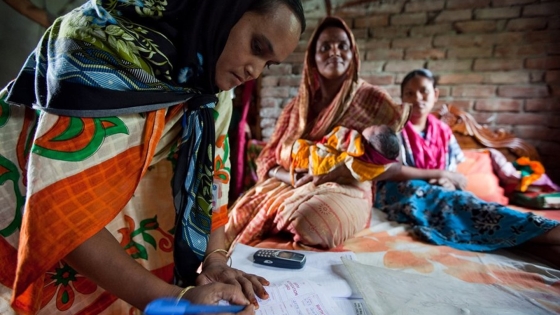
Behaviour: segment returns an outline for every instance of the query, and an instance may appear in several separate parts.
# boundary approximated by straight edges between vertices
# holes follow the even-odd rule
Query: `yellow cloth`
[[[296,172],[308,172],[313,175],[321,175],[326,174],[343,163],[347,166],[357,180],[362,181],[371,180],[375,178],[386,170],[386,165],[377,165],[363,162],[356,158],[364,155],[365,151],[365,146],[364,141],[361,135],[358,131],[341,126],[337,126],[320,141],[316,143],[303,139],[298,139],[294,144],[292,150],[292,163],[291,167],[292,181],[294,181],[293,174]]]

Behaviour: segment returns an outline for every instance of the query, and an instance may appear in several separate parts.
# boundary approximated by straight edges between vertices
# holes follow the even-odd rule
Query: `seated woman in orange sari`
[[[315,176],[306,172],[300,173],[293,186],[289,172],[293,144],[301,138],[315,142],[327,135],[336,125],[361,131],[372,125],[388,125],[393,131],[399,131],[406,120],[409,108],[396,105],[385,91],[369,84],[358,78],[359,54],[352,34],[341,18],[327,17],[319,25],[312,36],[307,49],[302,80],[298,95],[286,106],[278,120],[276,128],[268,144],[264,148],[257,161],[259,182],[235,203],[229,214],[229,222],[226,226],[226,241],[230,244],[237,242],[253,245],[266,237],[281,232],[287,232],[293,235],[293,240],[301,244],[324,248],[335,247],[365,227],[368,223],[372,207],[372,181],[360,182],[353,177],[351,172],[344,163],[327,174]],[[375,180],[383,179],[398,170],[400,163],[392,163]]]

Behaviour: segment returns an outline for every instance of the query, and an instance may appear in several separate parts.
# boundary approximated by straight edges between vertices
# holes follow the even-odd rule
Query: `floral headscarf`
[[[10,88],[8,102],[36,107],[55,114],[82,117],[99,117],[149,111],[170,106],[189,99],[196,95],[204,94],[215,102],[214,94],[219,91],[214,82],[215,65],[224,47],[231,29],[255,0],[234,1],[228,0],[199,1],[193,0],[147,0],[141,1],[91,0],[85,4],[56,20],[43,37],[36,50],[31,54],[22,70]]]

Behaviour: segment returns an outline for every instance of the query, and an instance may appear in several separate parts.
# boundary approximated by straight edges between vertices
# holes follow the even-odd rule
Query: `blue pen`
[[[149,303],[144,310],[144,315],[175,315],[198,314],[225,313],[237,313],[243,310],[246,307],[242,305],[200,305],[192,304],[186,300],[179,300],[171,298],[160,298]]]

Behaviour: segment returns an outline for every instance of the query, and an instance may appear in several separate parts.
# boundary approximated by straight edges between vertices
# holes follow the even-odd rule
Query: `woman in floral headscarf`
[[[358,78],[359,60],[358,50],[352,34],[342,19],[327,16],[319,25],[312,36],[307,48],[302,81],[298,94],[283,110],[271,139],[257,159],[259,182],[235,203],[231,211],[225,234],[229,243],[254,244],[266,237],[284,231],[288,232],[293,236],[293,240],[302,244],[325,248],[335,247],[367,225],[372,208],[372,185],[371,181],[359,182],[354,179],[346,166],[339,167],[325,175],[317,176],[301,173],[293,186],[289,173],[292,144],[300,138],[316,142],[338,125],[360,131],[369,126],[379,124],[389,125],[394,131],[399,131],[406,120],[409,107],[395,105],[385,91],[369,84]],[[398,164],[393,163],[386,166],[386,171],[376,178],[380,179],[394,172]]]
[[[223,226],[227,218],[226,199],[229,180],[229,152],[226,134],[231,113],[231,101],[226,93],[216,94],[258,77],[266,65],[279,63],[294,50],[306,25],[300,0],[151,0],[141,1],[93,0],[54,21],[16,79],[0,95],[0,295],[0,310],[10,308],[2,303],[11,295],[11,306],[19,313],[84,313],[127,314],[159,297],[171,296],[188,299],[195,303],[217,304],[222,299],[234,304],[256,303],[255,294],[266,299],[265,279],[228,267],[223,241]],[[163,161],[167,158],[173,162],[172,180]],[[250,314],[254,309],[248,306],[243,313]],[[202,274],[197,277],[197,268],[202,265]]]

